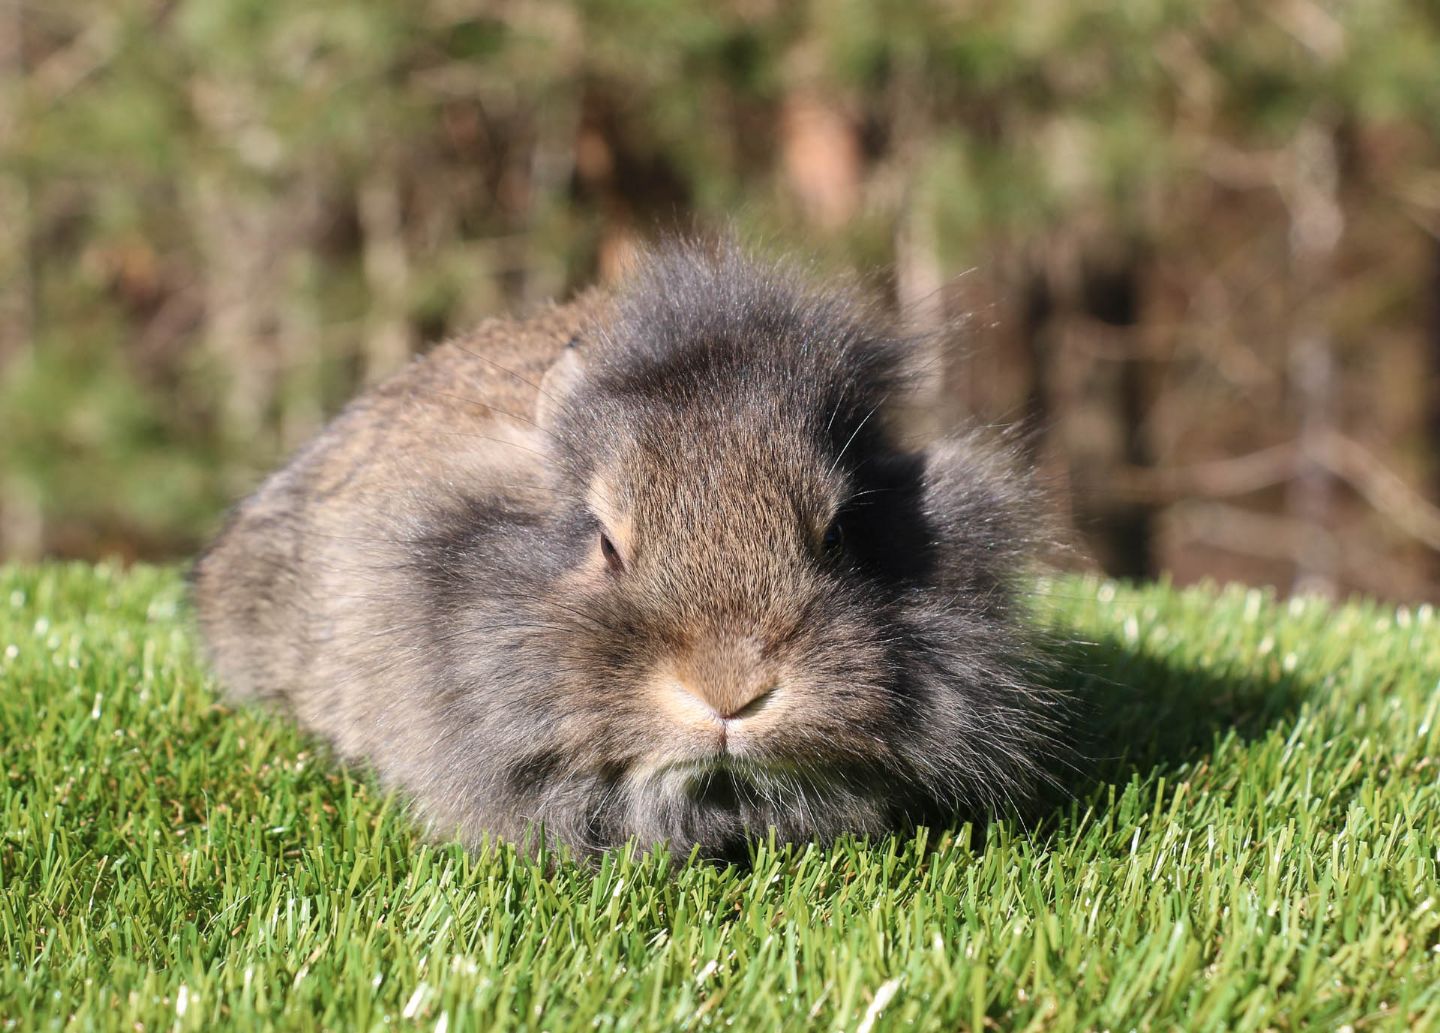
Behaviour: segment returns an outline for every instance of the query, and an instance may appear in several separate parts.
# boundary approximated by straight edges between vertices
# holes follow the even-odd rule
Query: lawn
[[[764,1030],[807,1023],[816,1029],[1153,1029],[1440,1028],[1440,620],[1433,610],[1277,602],[1247,589],[1178,591],[1066,579],[1049,586],[1040,605],[1044,622],[1069,636],[1067,681],[1086,703],[1090,763],[1074,800],[1032,817],[896,840],[793,851],[758,847],[748,872],[625,851],[594,869],[564,863],[545,870],[497,848],[474,854],[422,841],[365,775],[344,772],[281,718],[224,707],[198,659],[175,571],[52,566],[0,570],[0,1029],[416,1028],[442,1031],[721,1028]]]

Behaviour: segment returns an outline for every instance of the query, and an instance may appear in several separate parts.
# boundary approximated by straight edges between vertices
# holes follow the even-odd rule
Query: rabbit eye
[[[838,518],[828,526],[821,539],[821,545],[825,555],[834,555],[841,549],[844,543],[844,533]]]
[[[623,572],[624,564],[617,549],[607,535],[602,532],[600,536],[600,546],[601,552],[611,572],[617,574]]]

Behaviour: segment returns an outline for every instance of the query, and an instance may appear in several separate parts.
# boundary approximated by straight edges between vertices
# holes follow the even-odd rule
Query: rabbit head
[[[630,837],[723,855],[757,834],[792,840],[870,834],[1024,796],[1038,777],[1054,741],[1054,702],[1035,682],[1015,597],[1031,541],[1027,491],[1000,454],[972,439],[953,439],[917,453],[901,446],[890,424],[894,397],[903,390],[908,345],[845,295],[809,290],[783,269],[761,268],[733,254],[680,249],[651,258],[621,297],[613,318],[583,334],[543,383],[539,407],[554,507],[541,519],[462,513],[423,556],[449,626],[445,640],[470,757],[491,803],[579,847],[602,848]]]

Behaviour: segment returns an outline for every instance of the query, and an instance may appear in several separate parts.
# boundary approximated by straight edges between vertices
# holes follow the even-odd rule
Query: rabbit
[[[793,265],[750,257],[739,246],[676,242],[648,252],[618,291],[589,293],[526,321],[487,321],[468,337],[442,344],[354,402],[240,506],[192,571],[199,626],[219,679],[234,699],[272,701],[407,798],[434,836],[553,845],[590,857],[629,841],[726,859],[756,838],[829,842],[842,835],[877,836],[1029,799],[1062,749],[1065,703],[1045,679],[1026,615],[1025,589],[1039,535],[1031,483],[1006,451],[968,433],[912,448],[896,415],[912,379],[916,348],[851,287],[819,287]]]

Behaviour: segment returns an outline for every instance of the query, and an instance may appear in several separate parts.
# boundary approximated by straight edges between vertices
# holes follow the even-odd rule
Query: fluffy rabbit
[[[466,339],[442,345],[357,401],[242,505],[194,571],[201,630],[221,679],[235,697],[283,701],[303,724],[407,794],[435,833],[477,842],[487,833],[533,844],[535,834],[585,853],[636,840],[726,857],[755,835],[800,840],[882,832],[1024,798],[1056,753],[1058,700],[1037,680],[1016,594],[1033,537],[1026,484],[1000,455],[967,436],[910,452],[892,428],[910,349],[847,292],[808,287],[794,271],[751,261],[732,248],[676,245],[648,257],[616,297],[592,294],[526,322],[488,322]]]

